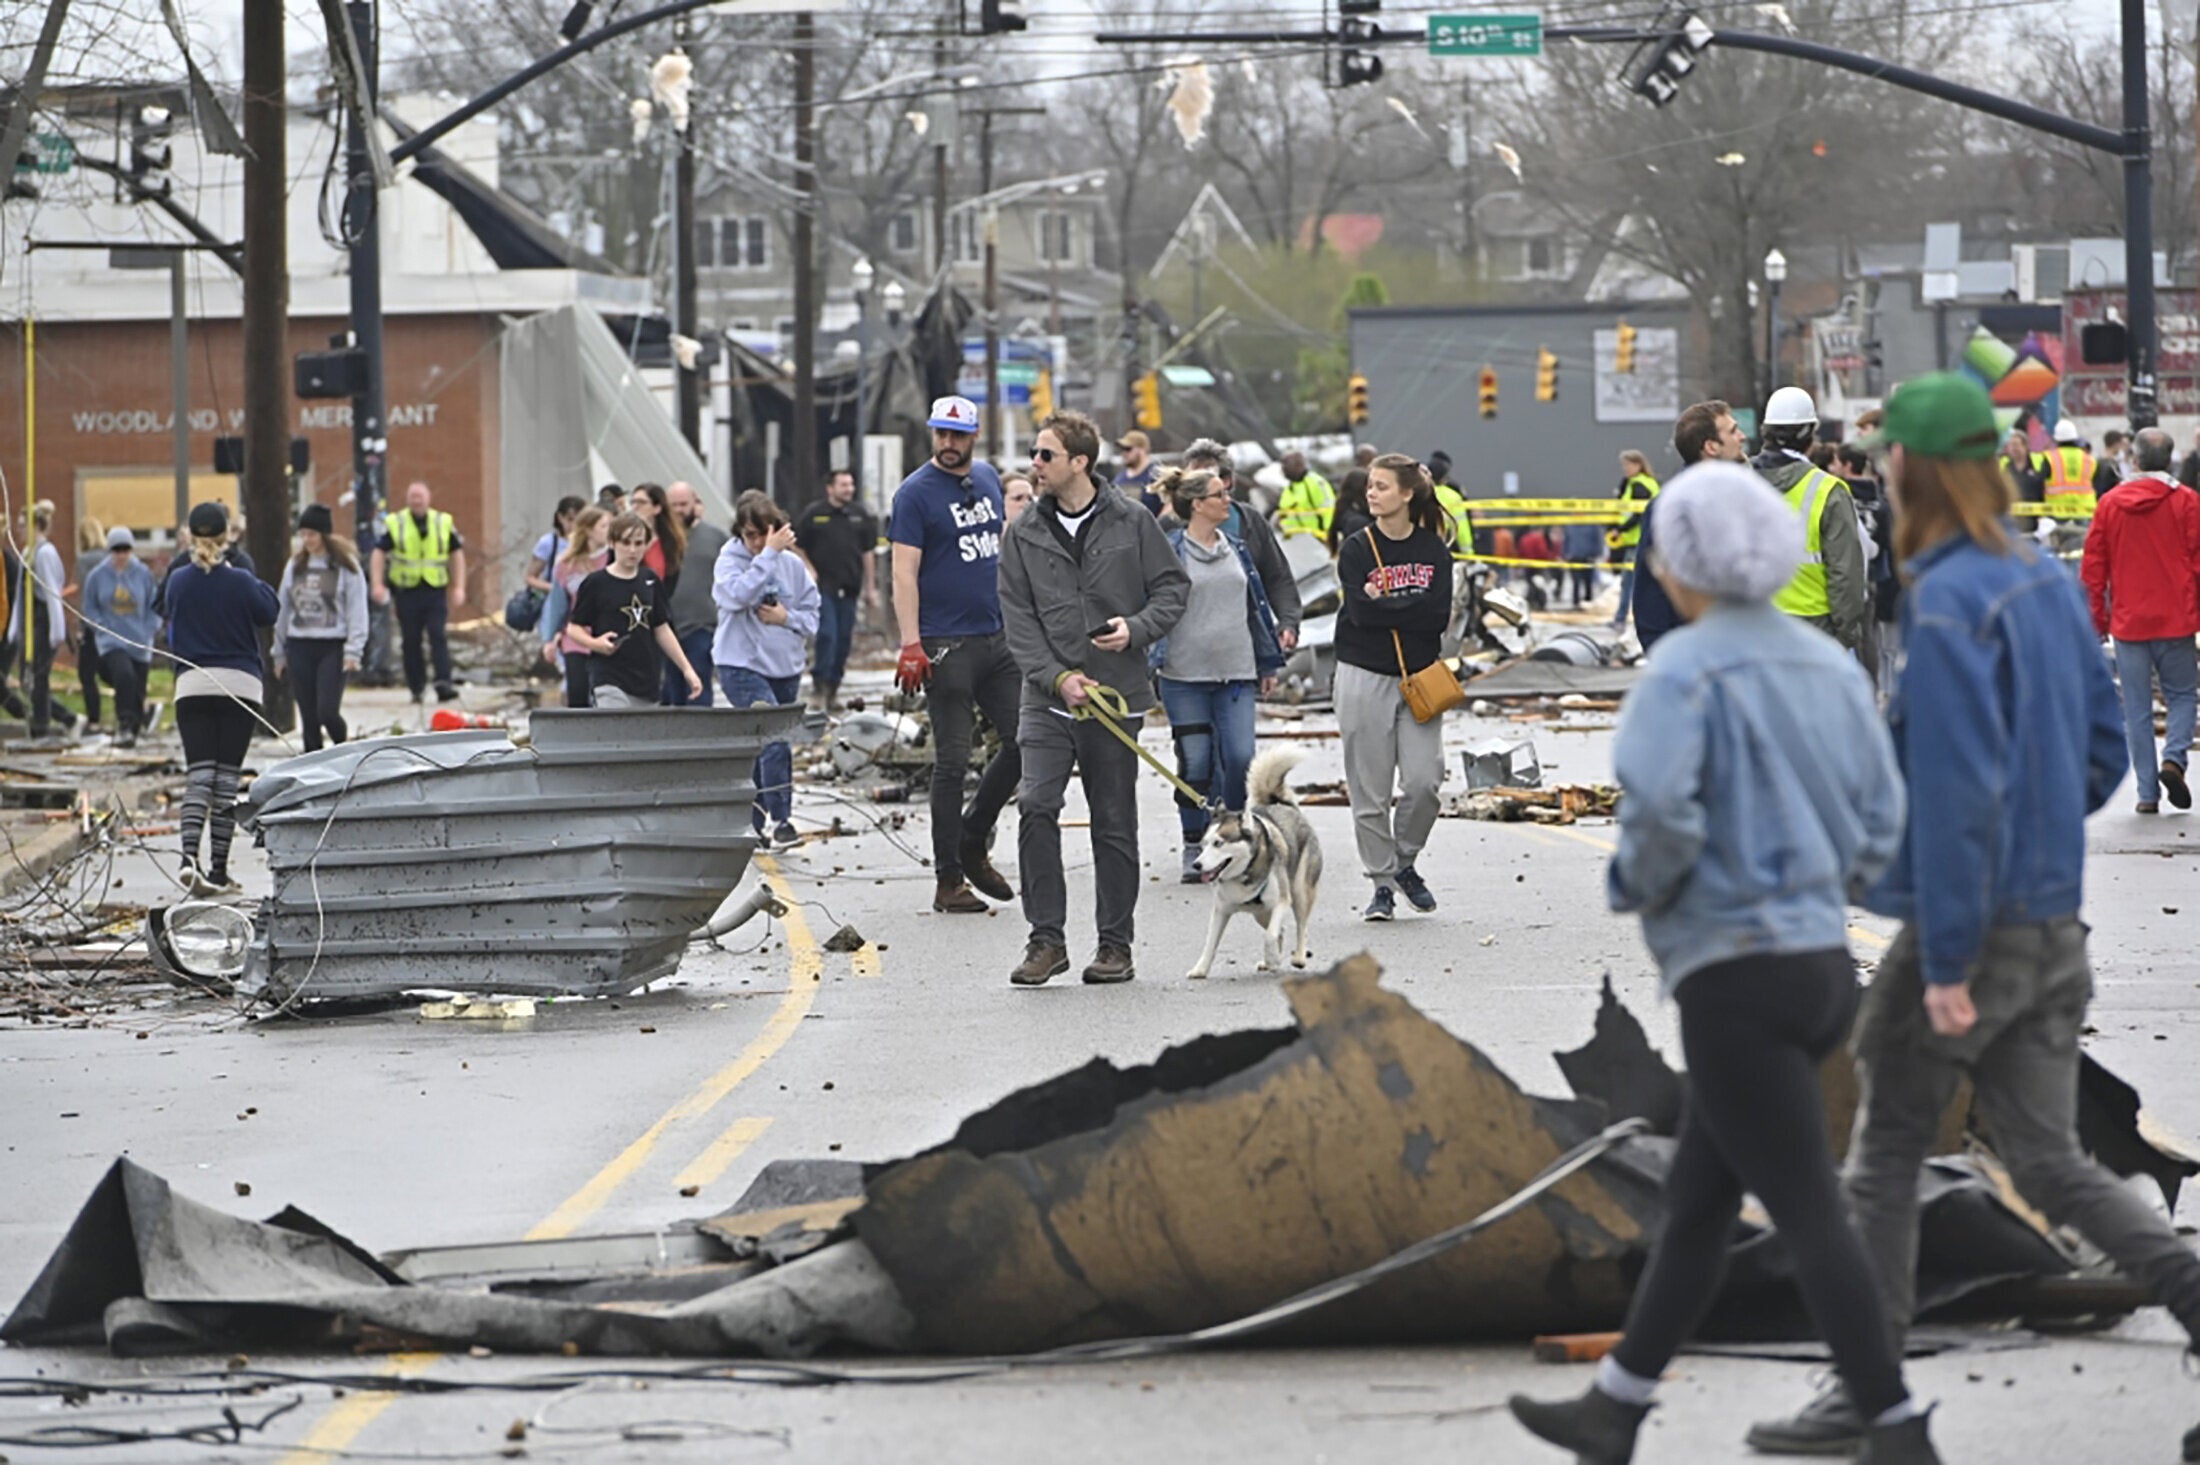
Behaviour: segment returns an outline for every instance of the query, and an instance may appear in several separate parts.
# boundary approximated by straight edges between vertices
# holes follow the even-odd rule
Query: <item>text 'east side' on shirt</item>
[[[1003,630],[998,589],[999,542],[1005,523],[1000,477],[990,465],[975,462],[965,474],[950,474],[929,460],[904,480],[893,500],[889,525],[889,540],[917,548],[922,554],[918,576],[920,637],[929,638],[993,635]]]
[[[667,622],[658,577],[644,565],[632,578],[621,579],[608,567],[589,573],[574,594],[569,621],[585,626],[595,636],[617,636],[616,648],[610,656],[590,655],[592,686],[615,685],[645,705],[655,703],[660,691],[661,669],[653,631]]]

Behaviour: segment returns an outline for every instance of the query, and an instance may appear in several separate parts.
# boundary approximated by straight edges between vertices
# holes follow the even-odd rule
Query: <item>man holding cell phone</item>
[[[1070,969],[1065,933],[1067,898],[1059,822],[1071,773],[1080,775],[1091,815],[1098,950],[1081,977],[1086,984],[1117,984],[1134,978],[1133,919],[1138,892],[1136,755],[1097,720],[1078,716],[1097,686],[1112,688],[1128,703],[1132,735],[1154,699],[1145,652],[1184,615],[1190,580],[1151,514],[1093,478],[1100,437],[1089,417],[1065,411],[1048,418],[1037,434],[1032,459],[1040,497],[1002,536],[999,591],[1008,644],[1023,677],[1017,740],[1023,756],[1018,851],[1030,939],[1024,958],[1009,974],[1015,986],[1037,986]]]

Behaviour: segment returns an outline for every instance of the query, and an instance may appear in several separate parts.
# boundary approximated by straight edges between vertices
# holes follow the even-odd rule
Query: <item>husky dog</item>
[[[1205,834],[1194,866],[1204,882],[1211,885],[1216,896],[1204,950],[1187,976],[1196,979],[1208,976],[1226,927],[1237,912],[1248,911],[1262,924],[1264,940],[1260,970],[1279,970],[1282,965],[1282,937],[1286,916],[1296,917],[1297,946],[1291,965],[1302,969],[1309,964],[1307,933],[1324,864],[1318,839],[1287,785],[1287,775],[1304,757],[1298,750],[1273,749],[1257,753],[1248,770],[1248,807],[1242,812],[1220,812]]]

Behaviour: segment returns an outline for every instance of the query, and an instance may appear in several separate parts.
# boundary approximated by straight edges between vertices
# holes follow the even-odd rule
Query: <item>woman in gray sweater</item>
[[[1229,484],[1208,470],[1173,469],[1154,486],[1181,524],[1168,537],[1191,581],[1185,616],[1149,652],[1177,748],[1180,777],[1225,809],[1243,810],[1247,797],[1247,772],[1254,753],[1256,696],[1271,689],[1284,660],[1272,609],[1246,544],[1225,530],[1233,502]],[[1183,840],[1182,880],[1196,884],[1198,851],[1210,820],[1209,806],[1192,805],[1180,794],[1177,799]]]

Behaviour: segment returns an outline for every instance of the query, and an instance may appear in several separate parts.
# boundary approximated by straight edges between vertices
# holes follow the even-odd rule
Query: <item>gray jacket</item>
[[[1820,518],[1821,556],[1826,575],[1830,614],[1825,618],[1808,617],[1852,652],[1861,646],[1866,625],[1872,614],[1872,600],[1859,520],[1851,493],[1840,476],[1829,474],[1835,483],[1826,495]],[[1752,466],[1784,495],[1813,467],[1806,461],[1780,453],[1767,452],[1754,460]]]
[[[1026,706],[1060,706],[1058,684],[1064,675],[1075,670],[1119,691],[1134,711],[1144,711],[1154,703],[1146,651],[1180,620],[1188,602],[1189,580],[1156,520],[1136,502],[1104,488],[1080,533],[1076,554],[1062,542],[1052,499],[1043,495],[1004,532],[1000,552],[999,591],[1007,641],[1025,681],[1023,699]],[[1110,653],[1093,646],[1088,632],[1118,615],[1126,620],[1132,638],[1127,650]]]

